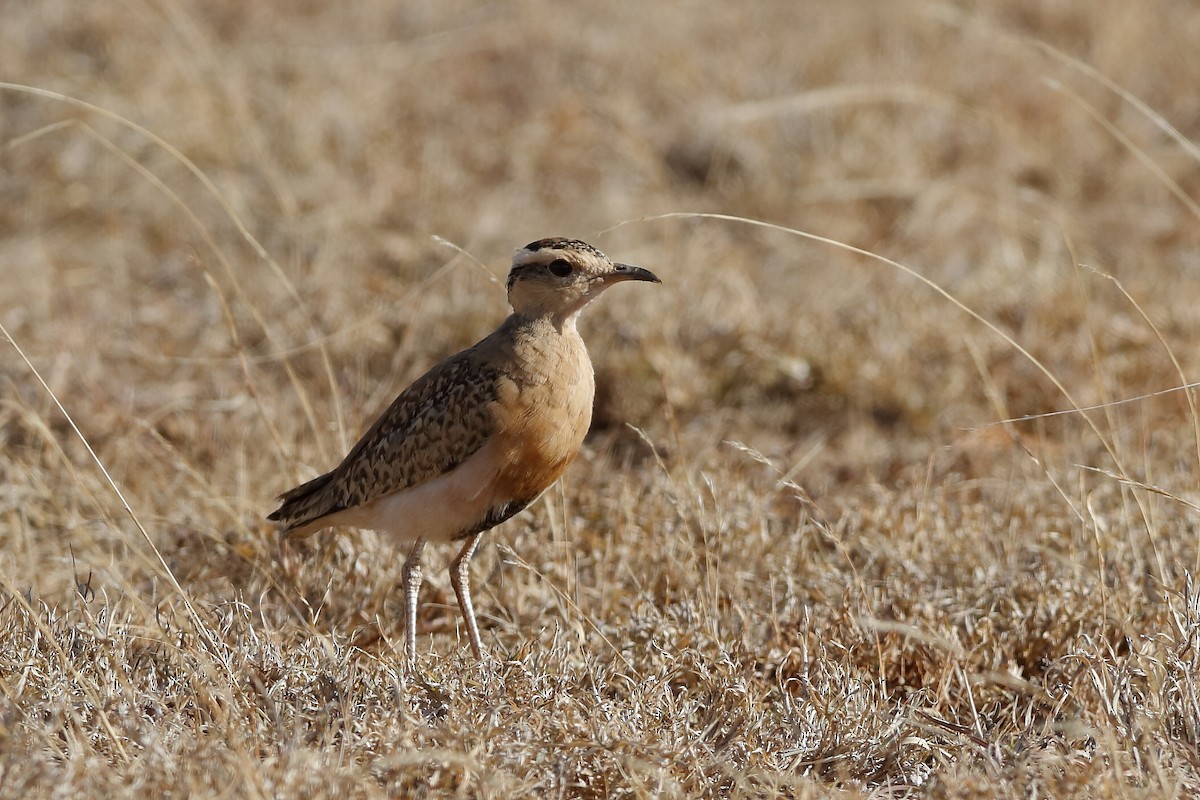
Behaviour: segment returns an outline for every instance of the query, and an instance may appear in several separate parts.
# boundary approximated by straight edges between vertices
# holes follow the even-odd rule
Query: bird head
[[[535,241],[516,251],[507,281],[508,298],[515,312],[523,316],[533,317],[550,316],[557,322],[572,320],[585,306],[605,289],[616,283],[633,280],[662,283],[650,270],[614,262],[601,251],[582,241],[557,237]]]

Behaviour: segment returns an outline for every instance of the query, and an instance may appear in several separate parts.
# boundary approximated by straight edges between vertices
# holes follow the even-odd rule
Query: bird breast
[[[593,368],[582,340],[572,325],[559,333],[517,338],[512,354],[513,364],[498,381],[496,400],[492,406],[503,454],[496,485],[497,498],[529,503],[560,477],[577,453],[590,425],[595,388]]]

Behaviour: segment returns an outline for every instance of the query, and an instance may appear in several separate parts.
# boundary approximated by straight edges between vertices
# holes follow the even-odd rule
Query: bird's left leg
[[[451,564],[450,571],[451,582],[457,597],[460,608],[465,621],[472,649],[477,659],[482,660],[483,654],[481,642],[470,593],[469,563],[484,532],[480,532],[471,535],[463,549]]]

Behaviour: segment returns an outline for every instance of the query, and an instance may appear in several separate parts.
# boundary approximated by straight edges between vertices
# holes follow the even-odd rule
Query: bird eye
[[[564,259],[556,259],[548,264],[548,268],[549,272],[556,277],[564,278],[571,274],[573,268],[571,264]]]

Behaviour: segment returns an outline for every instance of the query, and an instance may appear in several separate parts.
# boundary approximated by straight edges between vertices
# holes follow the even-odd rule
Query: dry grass
[[[128,502],[128,510],[31,369],[6,342],[0,348],[0,796],[493,797],[1164,797],[1200,793],[1200,592],[1190,583],[1199,563],[1200,425],[1184,391],[1114,405],[1200,376],[1200,199],[1199,8],[1185,0],[925,3],[595,4],[116,2],[10,2],[0,32],[0,80],[0,108],[0,321],[59,399]],[[473,664],[441,569],[426,588],[419,670],[402,665],[398,549],[365,531],[280,544],[262,520],[276,493],[328,466],[391,396],[435,360],[486,333],[506,312],[499,279],[513,247],[545,235],[578,235],[665,278],[657,292],[613,291],[584,320],[601,387],[593,435],[561,487],[490,537],[473,567],[490,662]],[[794,233],[707,217],[644,219],[685,210],[772,222],[884,255],[924,276]],[[1094,410],[997,425],[999,419],[1096,406]]]

